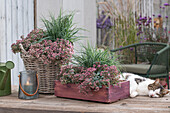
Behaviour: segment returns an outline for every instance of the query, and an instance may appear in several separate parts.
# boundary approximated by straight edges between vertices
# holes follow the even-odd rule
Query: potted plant
[[[61,72],[57,75],[57,79],[55,82],[55,96],[60,97],[88,100],[102,102],[110,103],[116,101],[120,99],[128,98],[129,96],[129,83],[128,81],[120,82],[119,79],[119,71],[118,67],[119,62],[115,60],[117,59],[108,51],[106,50],[103,51],[92,48],[91,48],[89,44],[88,47],[83,46],[84,50],[83,49],[80,56],[76,55],[74,55],[74,61],[76,62],[72,62],[77,65],[68,65],[61,68]]]
[[[60,15],[56,18],[52,15],[50,15],[50,19],[48,21],[46,18],[42,18],[45,28],[45,30],[33,30],[27,37],[22,39],[23,40],[19,40],[11,46],[14,53],[21,52],[22,54],[21,53],[22,59],[24,56],[24,64],[26,65],[28,64],[28,60],[28,59],[32,59],[31,60],[30,64],[32,65],[25,66],[27,70],[32,70],[36,69],[37,73],[38,73],[40,85],[39,88],[39,92],[42,93],[54,93],[54,82],[56,73],[59,72],[60,66],[68,63],[70,60],[74,52],[73,49],[73,43],[78,40],[81,36],[77,36],[77,34],[81,28],[77,28],[73,22],[74,13],[64,14],[60,11]],[[34,69],[30,68],[33,64],[34,63]],[[35,62],[32,62],[33,58]]]
[[[44,24],[46,29],[44,33],[45,36],[34,44],[30,46],[28,53],[37,59],[37,64],[36,62],[37,67],[37,71],[39,76],[40,85],[39,88],[39,92],[42,93],[54,93],[54,82],[56,73],[58,73],[60,69],[61,66],[66,64],[71,61],[70,60],[72,57],[73,52],[74,54],[73,47],[73,43],[78,40],[81,36],[77,36],[77,34],[81,29],[76,27],[74,23],[73,22],[74,13],[66,14],[65,16],[60,10],[60,13],[58,17],[56,18],[52,15],[50,16],[50,20],[48,20],[44,18],[42,20]]]

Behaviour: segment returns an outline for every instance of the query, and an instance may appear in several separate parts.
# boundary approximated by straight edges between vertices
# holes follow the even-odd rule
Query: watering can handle
[[[20,79],[20,75],[18,76],[19,78],[19,85],[23,93],[27,96],[33,96],[38,92],[39,86],[38,74],[36,74],[37,80],[37,88],[35,92],[36,93],[30,94],[28,93],[24,91],[24,90],[21,85]]]
[[[3,78],[0,82],[0,90],[4,90],[6,82],[8,76],[7,76],[9,72],[9,70],[6,71],[8,72],[1,70],[0,70],[3,74],[4,72],[4,77]]]

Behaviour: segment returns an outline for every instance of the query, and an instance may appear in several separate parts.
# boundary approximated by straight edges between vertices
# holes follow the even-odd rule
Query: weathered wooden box
[[[103,88],[101,89],[97,92],[95,92],[95,91],[90,94],[85,95],[85,94],[80,93],[77,85],[75,84],[61,84],[61,82],[56,80],[55,83],[55,96],[59,97],[63,97],[68,98],[77,99],[93,101],[108,103],[110,103],[123,99],[128,98],[130,94],[130,86],[129,81],[120,82],[119,84],[121,85],[118,86],[114,86],[114,88],[111,84],[109,88]]]

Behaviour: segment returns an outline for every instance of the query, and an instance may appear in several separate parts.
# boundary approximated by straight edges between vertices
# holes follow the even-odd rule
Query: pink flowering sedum
[[[118,72],[117,67],[113,65],[111,66],[109,66],[105,64],[103,65],[99,63],[101,62],[96,62],[93,66],[93,67],[86,68],[84,67],[74,67],[71,65],[65,66],[61,68],[61,72],[60,73],[57,77],[57,80],[61,81],[64,84],[72,83],[75,84],[79,84],[80,92],[87,94],[88,93],[92,91],[99,91],[99,89],[103,87],[103,86],[108,87],[111,85],[117,84],[119,81],[119,75],[118,77],[119,71]]]
[[[55,63],[65,64],[69,62],[71,58],[73,53],[74,53],[73,48],[72,42],[71,44],[68,40],[60,39],[58,39],[54,42],[53,42],[50,40],[43,40],[42,42],[31,45],[29,50],[28,53],[32,55],[32,56],[37,58],[40,61],[44,62],[44,64]]]
[[[21,50],[19,46],[19,44],[22,44],[24,49],[27,51],[28,51],[30,46],[35,43],[41,39],[45,36],[44,33],[45,32],[41,29],[34,29],[36,30],[32,30],[27,36],[27,37],[20,40],[16,40],[16,43],[14,43],[11,45],[12,51],[13,53],[17,53],[22,51]]]

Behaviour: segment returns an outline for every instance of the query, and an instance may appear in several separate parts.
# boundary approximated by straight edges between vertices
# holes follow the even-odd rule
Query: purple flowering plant
[[[113,24],[109,15],[110,14],[106,14],[103,10],[102,13],[98,18],[96,22],[97,28],[100,29],[108,29],[112,27],[113,25]]]
[[[133,10],[132,10],[135,5],[132,1],[127,2],[127,3],[122,0],[119,1],[117,5],[114,0],[106,0],[106,1],[98,3],[101,8],[101,11],[99,8],[99,15],[96,23],[97,25],[97,29],[101,29],[99,30],[98,31],[98,38],[101,38],[101,43],[99,40],[98,43],[98,47],[102,47],[107,48],[107,47],[111,49],[113,46],[113,44],[115,48],[117,48],[122,45],[123,46],[139,42],[139,41],[136,35],[137,32],[135,20],[135,13],[133,13]],[[125,8],[123,7],[127,7],[127,9]]]
[[[163,11],[163,14],[158,14],[156,19],[155,15],[156,16],[157,15],[153,14],[153,17],[154,18],[145,16],[143,17],[140,15],[136,21],[136,25],[138,30],[137,35],[139,38],[140,36],[139,40],[140,38],[142,43],[144,41],[154,42],[158,42],[167,43],[169,38],[168,37],[168,32],[167,28],[168,22],[168,16],[166,16],[166,9],[168,5],[169,7],[169,4],[167,3],[164,4],[165,7],[161,7],[160,5],[160,9],[162,13]],[[165,21],[165,25],[163,24]]]
[[[164,3],[164,6],[170,6],[170,4],[166,3]]]
[[[169,40],[168,39],[166,28],[160,27],[158,28],[154,27],[153,29],[152,24],[152,18],[150,17],[146,17],[145,15],[145,17],[137,19],[137,24],[136,24],[138,28],[138,31],[137,36],[141,38],[138,38],[142,41],[141,42],[149,41],[150,42],[161,42],[165,43]],[[158,15],[158,19],[161,18],[161,15]],[[156,21],[154,21],[154,24],[156,24]]]

